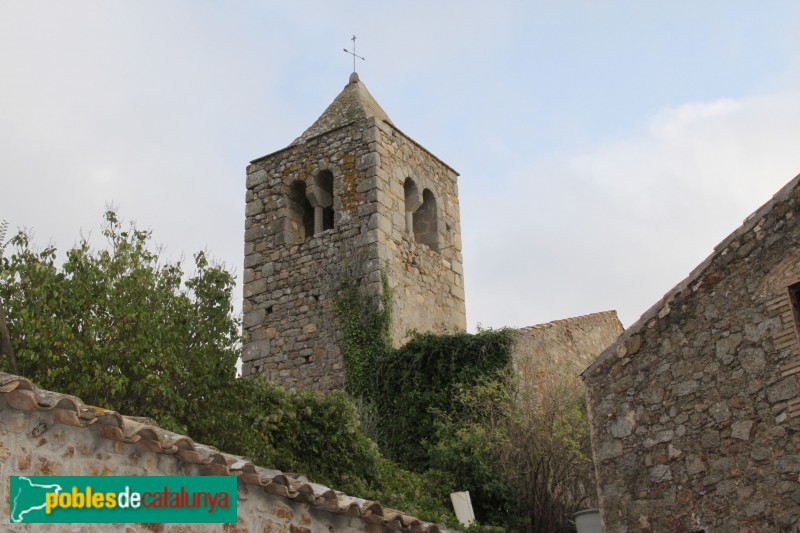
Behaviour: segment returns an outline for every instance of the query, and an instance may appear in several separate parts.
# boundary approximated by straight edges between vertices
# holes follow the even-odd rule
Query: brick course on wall
[[[245,458],[222,453],[213,448],[193,442],[190,438],[163,430],[150,421],[120,416],[115,412],[86,405],[74,397],[36,389],[28,380],[0,372],[0,525],[0,529],[13,531],[98,532],[111,530],[129,532],[148,531],[152,532],[299,533],[410,531],[437,533],[445,529],[383,507],[379,503],[356,498],[278,471],[255,466]],[[172,476],[232,475],[238,478],[238,521],[234,524],[57,524],[44,526],[35,524],[9,524],[9,475],[66,475],[99,476],[115,475]]]
[[[392,294],[392,339],[396,346],[402,343],[408,330],[429,331],[462,330],[466,327],[457,184],[457,173],[396,128],[355,76],[315,124],[287,148],[254,161],[247,169],[243,313],[246,338],[243,360],[243,375],[261,374],[289,388],[306,388],[325,391],[343,387],[345,371],[340,348],[343,328],[335,311],[335,299],[343,271],[364,281],[369,296],[377,296],[382,290],[381,271],[386,273]],[[300,181],[309,189],[321,171],[332,173],[333,228],[304,236],[301,217],[290,200],[293,183]],[[406,228],[406,201],[403,182],[410,177],[421,192],[427,188],[436,199],[435,246],[424,243]]]
[[[588,389],[594,455],[603,521],[607,532],[783,532],[800,530],[800,420],[799,413],[797,316],[786,288],[800,280],[799,182],[797,177],[726,240],[692,274],[655,305],[584,373]]]

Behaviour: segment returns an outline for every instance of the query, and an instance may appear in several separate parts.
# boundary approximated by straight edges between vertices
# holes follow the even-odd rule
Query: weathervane
[[[365,60],[365,58],[356,54],[355,52],[356,50],[356,37],[354,34],[351,39],[353,42],[353,51],[351,52],[346,49],[347,48],[343,49],[346,53],[351,54],[353,57],[353,71],[355,74],[356,70],[356,58],[361,58],[359,59]]]

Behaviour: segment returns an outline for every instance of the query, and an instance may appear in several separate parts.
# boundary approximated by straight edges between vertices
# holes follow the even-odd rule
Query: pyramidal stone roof
[[[292,142],[290,146],[301,144],[314,137],[354,122],[374,118],[393,124],[386,113],[375,100],[355,72],[350,75],[349,82],[318,119],[299,137]]]

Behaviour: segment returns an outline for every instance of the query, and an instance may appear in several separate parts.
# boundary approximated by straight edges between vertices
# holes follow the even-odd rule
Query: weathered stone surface
[[[247,167],[245,239],[247,281],[244,286],[245,375],[261,374],[288,387],[328,391],[344,385],[344,368],[340,347],[343,328],[334,306],[344,262],[353,267],[349,275],[366,279],[370,297],[382,291],[381,270],[386,273],[393,295],[391,333],[394,344],[402,344],[408,331],[462,330],[466,328],[457,182],[457,173],[396,128],[358,79],[352,81],[313,125],[285,149],[260,158]],[[414,181],[423,204],[412,215],[412,232],[407,231],[404,185],[407,179]],[[247,345],[269,338],[272,342],[250,350]]]
[[[604,350],[619,337],[623,329],[615,311],[602,312],[559,320],[515,330],[512,356],[515,369],[520,376],[523,383],[535,383],[542,372],[547,373],[549,368],[574,368],[575,372],[592,362]],[[614,431],[631,433],[634,422],[634,412],[625,414],[627,421],[620,421]]]
[[[618,441],[613,441],[604,443],[598,452],[597,458],[602,461],[610,459],[621,456],[623,453],[623,447],[622,442]]]
[[[800,405],[799,373],[793,373],[800,360],[796,303],[790,297],[790,288],[800,280],[800,229],[796,215],[800,210],[800,181],[797,177],[717,248],[711,257],[653,307],[582,374],[587,384],[594,456],[605,531],[749,531],[769,532],[800,531],[800,517],[796,509],[800,496]],[[630,408],[638,409],[633,426],[625,416]]]
[[[242,356],[242,361],[247,362],[268,356],[271,350],[271,344],[269,340],[261,340],[248,343],[244,348]]]
[[[757,375],[764,370],[767,364],[763,350],[758,348],[750,348],[739,351],[739,362],[747,373],[753,375]]]
[[[626,417],[618,417],[615,422],[611,426],[611,431],[613,436],[619,438],[627,436],[632,433],[633,425],[633,421]]]
[[[666,481],[672,480],[672,474],[670,468],[666,465],[657,465],[650,469],[650,479],[655,483],[660,483]]]
[[[798,395],[798,390],[796,378],[793,376],[789,376],[766,388],[767,398],[770,403],[775,403],[793,398]]]
[[[723,359],[723,362],[730,360],[735,350],[742,342],[742,335],[737,333],[730,335],[719,340],[716,344],[716,354],[718,358]]]
[[[689,380],[676,383],[673,387],[673,393],[678,396],[684,396],[693,392],[696,391],[699,386],[698,382],[694,380]]]
[[[776,472],[781,473],[800,473],[800,455],[788,455],[776,460],[774,464]]]
[[[731,436],[736,439],[745,440],[745,441],[750,439],[750,433],[753,426],[753,421],[749,420],[740,420],[733,423],[731,427]]]
[[[698,457],[694,455],[689,455],[686,460],[686,472],[690,475],[694,475],[705,471],[706,467],[703,461]]]

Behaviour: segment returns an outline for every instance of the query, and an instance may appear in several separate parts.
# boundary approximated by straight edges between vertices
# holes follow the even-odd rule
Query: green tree
[[[0,299],[0,359],[5,360],[8,369],[13,373],[17,372],[15,355],[7,324],[5,306],[1,297]],[[0,260],[2,257],[6,232],[8,227],[8,223],[5,219],[0,222]]]
[[[202,252],[194,256],[195,273],[184,281],[180,262],[162,262],[158,253],[150,249],[150,232],[123,226],[114,212],[108,211],[102,233],[108,246],[94,251],[85,238],[67,252],[63,267],[55,267],[56,248],[33,249],[27,233],[14,236],[0,266],[0,300],[6,304],[10,336],[16,347],[18,371],[48,389],[69,391],[93,405],[111,405],[157,419],[168,429],[187,431],[187,421],[202,415],[211,397],[234,379],[239,340],[238,321],[233,317],[230,296],[235,280],[223,268],[211,265]]]
[[[55,247],[34,248],[27,233],[17,233],[0,259],[0,302],[7,304],[9,337],[16,347],[18,372],[44,388],[73,394],[89,404],[115,409],[127,414],[152,417],[162,426],[231,453],[246,456],[258,464],[307,475],[310,479],[362,497],[374,499],[432,521],[455,523],[455,518],[446,505],[447,490],[434,476],[409,472],[383,457],[361,430],[356,408],[343,391],[322,396],[307,391],[291,392],[260,379],[236,379],[235,366],[240,351],[239,324],[232,311],[231,300],[234,278],[220,266],[211,265],[203,253],[194,254],[194,274],[185,276],[180,262],[165,262],[152,247],[150,232],[123,225],[113,211],[105,214],[106,247],[94,250],[85,238],[66,253],[66,261],[58,268]],[[2,358],[0,370],[9,370],[7,359]]]
[[[432,452],[432,466],[455,473],[461,484],[473,494],[473,500],[492,502],[489,506],[476,504],[476,514],[491,523],[504,525],[513,530],[534,533],[563,533],[575,531],[571,516],[578,510],[596,505],[594,469],[591,459],[589,427],[582,384],[577,376],[582,366],[574,361],[551,361],[541,357],[525,382],[514,374],[499,374],[473,387],[459,389],[453,408],[447,412],[447,422],[441,426],[437,443]]]

